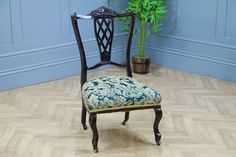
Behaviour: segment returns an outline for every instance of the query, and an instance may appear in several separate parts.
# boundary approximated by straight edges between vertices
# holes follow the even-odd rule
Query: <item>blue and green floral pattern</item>
[[[151,88],[150,88],[146,85],[138,82],[134,79],[129,77],[123,76],[105,76],[107,77],[102,77],[88,81],[83,85],[82,92],[84,103],[86,107],[90,112],[95,112],[96,110],[109,109],[113,108],[112,109],[128,107],[133,107],[143,105],[156,105],[160,103],[161,99],[161,97],[159,93],[155,90]]]

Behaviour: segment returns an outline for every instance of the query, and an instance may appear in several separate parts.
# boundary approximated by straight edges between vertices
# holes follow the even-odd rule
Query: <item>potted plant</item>
[[[128,5],[126,9],[127,11],[131,11],[135,13],[138,20],[140,24],[135,26],[137,26],[141,28],[135,30],[139,30],[134,32],[140,32],[139,36],[139,40],[138,45],[139,43],[138,50],[138,55],[132,57],[133,69],[134,72],[143,74],[148,73],[149,69],[150,61],[150,57],[146,56],[145,55],[145,44],[150,34],[155,33],[161,30],[162,27],[161,20],[165,18],[166,17],[167,7],[167,0],[128,0]],[[124,18],[120,20],[125,24],[122,28],[123,31],[128,31],[129,29],[129,20]]]

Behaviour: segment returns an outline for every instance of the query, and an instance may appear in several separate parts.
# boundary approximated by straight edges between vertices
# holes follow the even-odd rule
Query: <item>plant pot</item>
[[[138,56],[134,56],[133,58],[132,56],[132,60],[133,72],[141,74],[145,74],[149,72],[150,62],[150,57],[140,58]]]

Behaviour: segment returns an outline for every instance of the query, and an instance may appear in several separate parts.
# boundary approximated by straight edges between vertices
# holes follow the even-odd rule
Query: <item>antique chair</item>
[[[125,117],[122,123],[124,126],[129,118],[129,111],[143,109],[154,109],[155,113],[155,119],[153,127],[155,139],[158,146],[160,143],[161,135],[158,128],[159,123],[162,117],[161,104],[160,106],[161,97],[158,92],[139,82],[132,78],[132,74],[130,64],[130,52],[135,20],[135,14],[130,12],[119,14],[105,7],[101,7],[88,14],[87,16],[76,14],[71,15],[71,19],[73,27],[81,58],[81,82],[82,104],[82,109],[81,122],[84,130],[87,130],[86,119],[86,112],[89,112],[89,120],[90,126],[93,132],[92,143],[94,151],[98,153],[98,132],[96,124],[97,118],[97,114],[116,112],[125,112]],[[130,17],[130,30],[128,36],[128,40],[126,54],[126,64],[121,64],[111,61],[111,54],[114,31],[114,18],[119,18],[122,17]],[[100,62],[91,67],[87,67],[86,55],[79,30],[78,19],[87,19],[85,20],[93,19],[95,35],[100,53]],[[103,65],[106,65],[109,64],[121,67],[126,67],[127,76],[106,76],[90,80],[87,81],[87,71],[95,69]]]

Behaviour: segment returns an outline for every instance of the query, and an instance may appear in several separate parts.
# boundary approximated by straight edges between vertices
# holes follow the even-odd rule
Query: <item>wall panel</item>
[[[225,31],[225,37],[227,37],[234,38],[236,41],[236,21],[235,23],[236,19],[235,21],[236,17],[236,1],[234,0],[228,0],[227,6],[226,21],[225,26],[226,24],[225,28],[226,26]]]
[[[178,3],[178,10],[179,14],[178,19],[178,29],[182,31],[183,32],[194,34],[198,34],[214,36],[216,32],[216,24],[217,14],[218,4],[218,0],[207,0],[209,1],[201,0],[197,0],[199,1],[193,0],[179,0]]]
[[[11,12],[11,8],[9,0],[1,0],[0,3],[0,22],[1,20],[0,29],[0,47],[7,44],[12,44],[12,29]],[[0,53],[1,55],[1,51]]]
[[[21,20],[22,26],[23,40],[24,42],[35,41],[43,40],[53,38],[58,38],[61,34],[62,30],[61,25],[62,14],[61,5],[61,0],[49,0],[51,1],[45,0],[20,0],[21,2]]]

